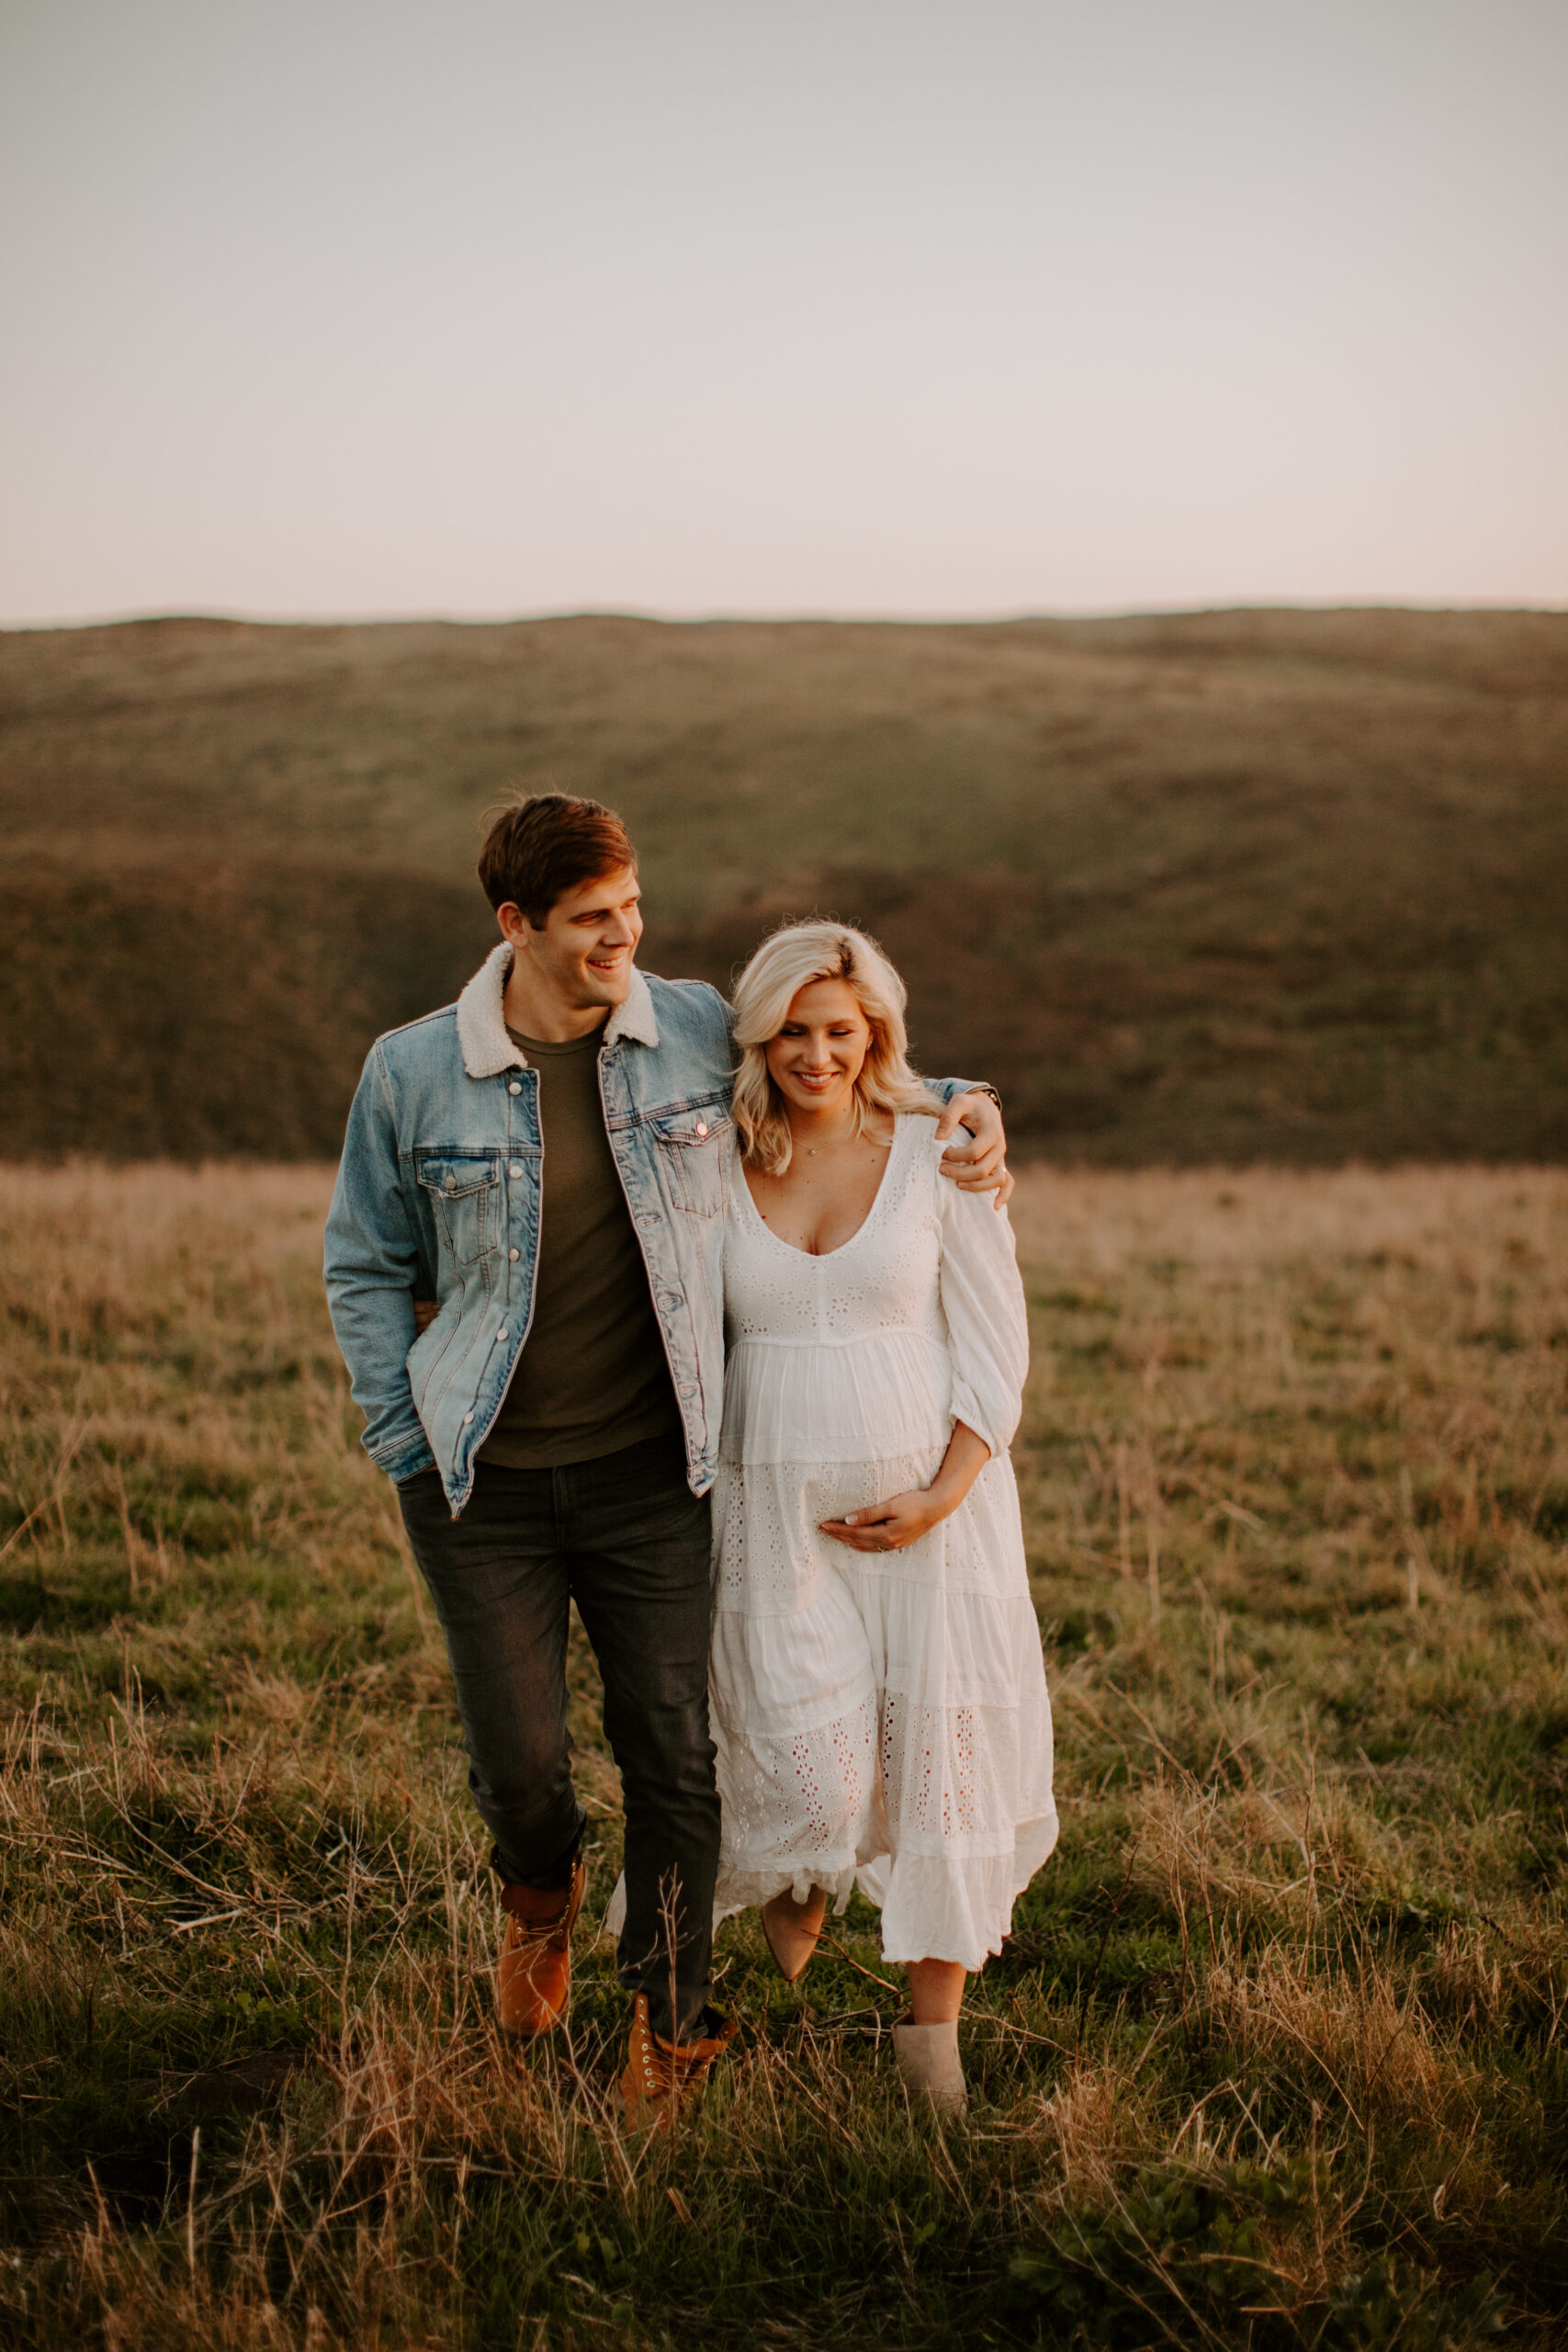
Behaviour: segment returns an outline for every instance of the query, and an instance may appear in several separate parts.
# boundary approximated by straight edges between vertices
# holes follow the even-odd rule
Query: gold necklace
[[[854,1139],[854,1131],[852,1126],[843,1135],[834,1139],[831,1147],[809,1146],[804,1148],[807,1156],[817,1156],[823,1148],[836,1148],[845,1141]]]

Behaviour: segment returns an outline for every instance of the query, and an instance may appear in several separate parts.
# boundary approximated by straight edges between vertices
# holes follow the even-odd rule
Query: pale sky
[[[268,616],[501,615],[606,608],[668,614],[976,615],[1260,601],[1568,602],[1568,0],[0,0],[0,617],[14,622],[180,609]]]

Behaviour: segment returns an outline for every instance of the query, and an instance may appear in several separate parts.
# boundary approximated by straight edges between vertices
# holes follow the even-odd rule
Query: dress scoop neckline
[[[876,1219],[887,1195],[894,1158],[899,1148],[908,1119],[915,1114],[894,1113],[894,1133],[887,1147],[887,1156],[873,1202],[857,1229],[829,1252],[813,1253],[785,1241],[768,1225],[747,1184],[743,1161],[737,1147],[734,1174],[747,1211],[765,1238],[778,1249],[808,1264],[825,1264],[843,1254],[863,1238]]]

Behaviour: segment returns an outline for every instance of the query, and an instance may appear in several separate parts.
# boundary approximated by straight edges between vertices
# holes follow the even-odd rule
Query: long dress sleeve
[[[935,1181],[942,1224],[941,1302],[948,1329],[953,1370],[952,1412],[985,1441],[994,1456],[1005,1453],[1020,1421],[1029,1357],[1027,1309],[1016,1256],[1016,1242],[1007,1212],[995,1209],[992,1195],[966,1193],[940,1174]]]

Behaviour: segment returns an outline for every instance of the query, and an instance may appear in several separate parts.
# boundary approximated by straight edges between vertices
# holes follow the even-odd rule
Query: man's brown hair
[[[479,857],[478,874],[492,907],[515,902],[535,930],[543,929],[552,907],[566,894],[596,878],[637,865],[636,852],[620,817],[595,800],[548,792],[525,797],[503,810],[489,829]]]

